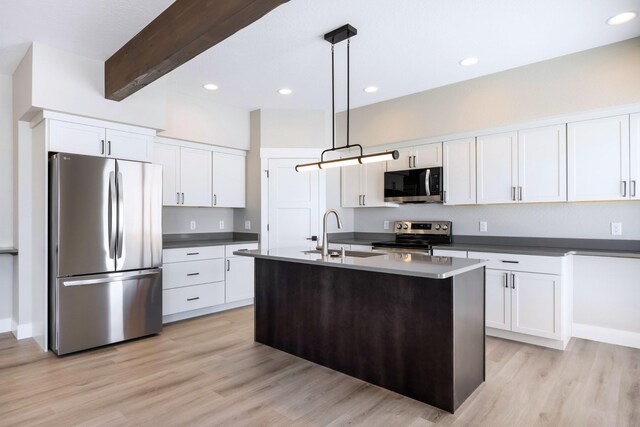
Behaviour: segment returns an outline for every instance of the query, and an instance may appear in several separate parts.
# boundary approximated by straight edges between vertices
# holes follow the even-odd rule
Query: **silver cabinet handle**
[[[213,203],[215,207],[217,204],[217,196],[218,195],[214,194],[214,203]]]
[[[518,264],[519,262],[520,261],[505,260],[501,260],[501,262],[506,263]]]
[[[637,181],[633,180],[631,182],[631,197],[636,197],[636,182]]]
[[[193,301],[201,299],[198,297],[192,297],[194,298],[187,298],[187,301]]]
[[[443,190],[443,203],[445,203],[446,205],[447,201],[447,191],[445,190]]]
[[[509,274],[510,273],[504,273],[504,286],[505,288],[509,288],[509,283],[508,285],[509,277],[508,278]]]
[[[511,197],[512,201],[515,201],[516,199],[515,192],[516,194],[516,188],[517,187],[513,186],[511,188]]]
[[[181,193],[181,196],[182,200],[181,204],[184,205],[185,201],[185,198],[184,193]]]
[[[411,162],[412,156],[408,156],[409,164],[409,168],[413,167],[411,166]]]
[[[512,289],[515,289],[516,279],[515,273],[511,273],[512,279]]]
[[[188,256],[199,255],[199,252],[192,252],[190,253],[185,254]]]
[[[180,204],[180,194],[178,191],[176,194],[176,204]]]
[[[109,141],[107,142],[108,150],[108,155],[111,155],[111,141]]]
[[[518,188],[519,198],[518,196],[519,201],[522,201],[523,195],[523,189],[520,185]]]
[[[227,260],[227,271],[230,271],[230,260],[227,259],[226,262]]]
[[[627,182],[625,181],[621,181],[622,191],[622,197],[626,197],[627,195]]]
[[[201,274],[199,273],[190,273],[186,275],[190,277],[193,276],[197,276]]]
[[[105,153],[105,141],[103,140],[101,140],[101,154],[104,155]]]
[[[359,195],[359,206],[362,206],[362,195]]]
[[[362,205],[365,206],[366,206],[366,195],[363,195],[362,198],[363,202]]]

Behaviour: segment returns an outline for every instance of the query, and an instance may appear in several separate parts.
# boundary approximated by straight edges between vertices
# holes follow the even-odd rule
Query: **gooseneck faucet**
[[[323,256],[328,256],[329,252],[328,251],[327,222],[328,218],[331,213],[335,214],[338,229],[342,229],[342,223],[338,213],[335,209],[327,209],[324,214],[323,221],[323,229],[322,240],[321,245],[318,245],[316,249],[321,250]]]

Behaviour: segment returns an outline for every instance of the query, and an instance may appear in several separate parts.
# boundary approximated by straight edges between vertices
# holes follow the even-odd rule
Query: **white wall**
[[[10,76],[0,75],[0,247],[13,247],[13,135],[12,112],[12,82]],[[13,256],[0,255],[0,333],[9,331],[11,327],[13,292]]]
[[[164,129],[166,124],[167,105],[166,100],[166,79],[161,79],[119,102],[104,99],[104,62],[91,59],[49,47],[40,43],[32,44],[33,65],[31,106],[38,108],[69,113],[89,117],[157,129]]]
[[[560,203],[505,205],[445,206],[441,204],[403,205],[397,208],[369,208],[355,209],[355,230],[362,232],[383,232],[383,220],[453,220],[453,233],[460,235],[478,235],[579,238],[640,240],[640,201],[620,202]],[[610,222],[623,222],[623,236],[610,236]],[[488,221],[488,233],[479,233],[479,221]]]
[[[626,41],[577,53],[390,100],[351,110],[351,142],[369,146],[476,130],[529,121],[546,117],[635,103],[640,99],[640,37]],[[345,112],[338,114],[338,136],[341,141],[344,137]]]
[[[234,209],[226,208],[200,208],[178,207],[163,207],[163,234],[202,233],[231,232],[234,230]],[[196,221],[196,230],[190,230],[190,221]],[[219,221],[224,221],[224,229],[219,228]]]
[[[249,112],[235,108],[221,105],[212,98],[204,97],[196,97],[179,92],[169,84],[167,95],[167,118],[165,131],[161,132],[159,136],[247,150],[249,149]]]
[[[246,208],[234,210],[235,231],[242,232],[246,232],[259,233],[261,229],[261,178],[262,174],[260,153],[261,141],[261,111],[257,110],[250,113],[250,149],[247,154],[246,163]],[[251,222],[251,227],[248,231],[244,227],[246,219]]]
[[[260,143],[262,148],[315,148],[328,147],[330,144],[330,129],[326,126],[331,123],[324,110],[274,110],[264,109],[259,111],[261,116],[260,125]]]

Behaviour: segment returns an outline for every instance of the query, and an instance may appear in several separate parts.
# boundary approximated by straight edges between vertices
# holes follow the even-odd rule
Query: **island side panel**
[[[485,267],[454,276],[454,410],[459,407],[485,379]]]
[[[256,341],[452,412],[454,408],[453,347],[453,308],[452,279],[431,279],[282,261],[255,259],[255,337]]]

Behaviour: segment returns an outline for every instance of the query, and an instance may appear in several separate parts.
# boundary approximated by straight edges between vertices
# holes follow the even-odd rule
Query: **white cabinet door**
[[[361,182],[362,166],[350,166],[341,168],[341,191],[342,207],[360,207],[362,204],[362,187]]]
[[[518,200],[524,202],[558,202],[567,200],[566,193],[566,125],[560,125],[541,128],[518,131]]]
[[[467,138],[458,140],[448,141],[443,143],[443,165],[444,203],[448,205],[463,205],[476,204],[476,145],[475,138]]]
[[[413,150],[414,159],[413,160],[413,168],[422,168],[441,167],[443,163],[442,143],[434,143],[416,147]]]
[[[486,269],[485,282],[485,307],[486,327],[507,330],[511,330],[511,290],[509,287],[509,272],[500,270]]]
[[[629,115],[577,122],[568,124],[568,200],[573,201],[612,200],[621,200],[627,198],[629,193]]]
[[[399,158],[394,160],[387,161],[387,171],[394,171],[411,169],[413,166],[413,160],[414,153],[412,149],[399,149]]]
[[[479,137],[477,139],[477,204],[502,203],[516,203],[517,171],[517,132],[511,132]]]
[[[106,148],[105,135],[105,128],[54,120],[50,120],[49,125],[49,151],[56,152],[62,152],[85,155],[98,156],[104,156]]]
[[[371,163],[360,166],[361,170],[361,186],[363,190],[362,193],[362,205],[367,207],[384,206],[384,174],[386,170],[386,162],[378,162],[376,163]]]
[[[116,130],[106,129],[106,138],[107,144],[106,153],[106,157],[144,162],[152,162],[153,137],[149,135],[144,135]]]
[[[512,316],[511,331],[547,338],[560,339],[561,333],[560,276],[534,273],[512,273],[512,283],[511,310]]]
[[[226,293],[225,302],[228,303],[248,299],[254,297],[254,262],[253,258],[239,257],[227,258],[226,284]]]
[[[246,170],[246,157],[231,154],[213,153],[213,206],[222,207],[244,208],[246,205],[245,194],[246,196],[246,180],[245,176]]]
[[[178,206],[180,203],[180,185],[179,181],[180,173],[180,148],[177,146],[158,143],[154,144],[153,159],[154,164],[162,165],[163,169],[163,206]]]
[[[630,171],[629,194],[631,199],[640,199],[640,188],[637,187],[640,182],[640,113],[631,115],[630,120],[630,129],[631,133],[630,138]]]
[[[181,205],[197,207],[208,207],[212,205],[212,155],[210,151],[180,147],[180,181]]]

